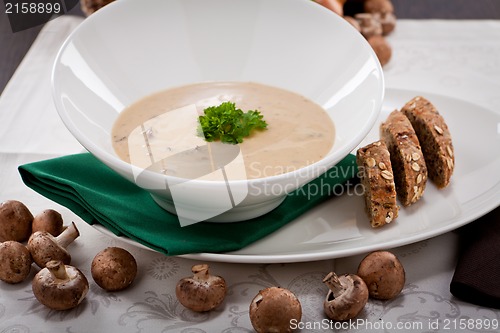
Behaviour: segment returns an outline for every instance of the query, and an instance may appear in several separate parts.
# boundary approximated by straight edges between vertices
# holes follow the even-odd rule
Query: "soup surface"
[[[166,90],[141,99],[124,110],[117,119],[112,130],[113,147],[120,158],[136,166],[179,177],[191,179],[211,179],[210,174],[223,167],[225,179],[251,179],[267,177],[293,171],[320,160],[331,150],[335,136],[334,125],[329,116],[319,105],[300,95],[278,88],[250,82],[209,82],[184,86]],[[203,114],[203,110],[210,106],[217,106],[226,101],[230,101],[245,112],[252,110],[260,111],[268,125],[265,130],[255,130],[238,145],[216,142],[208,142],[198,134],[198,116]]]

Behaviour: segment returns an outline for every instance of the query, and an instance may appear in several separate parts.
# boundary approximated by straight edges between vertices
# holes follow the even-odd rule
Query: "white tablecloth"
[[[52,61],[63,40],[82,19],[66,16],[49,22],[42,31],[0,98],[0,201],[15,199],[23,201],[34,214],[48,208],[59,209],[67,223],[74,219],[83,235],[70,248],[73,258],[72,263],[90,277],[90,263],[97,252],[108,246],[120,246],[129,250],[138,260],[139,274],[133,285],[125,291],[110,293],[102,291],[89,277],[91,288],[86,300],[76,309],[63,312],[52,311],[39,304],[32,295],[30,279],[18,285],[0,284],[0,332],[105,332],[114,330],[121,332],[252,332],[248,312],[249,302],[259,290],[272,285],[287,287],[297,294],[303,306],[302,324],[310,326],[324,324],[322,302],[327,290],[320,280],[331,270],[341,273],[355,271],[363,255],[315,262],[261,265],[210,262],[212,272],[226,278],[229,292],[223,305],[214,311],[196,315],[179,304],[175,296],[175,285],[179,279],[190,274],[190,267],[199,261],[167,256],[128,244],[100,233],[82,221],[69,210],[48,200],[24,186],[17,172],[17,166],[29,162],[82,151],[81,147],[64,127],[53,106],[50,88],[50,73]],[[492,110],[500,109],[500,21],[488,21],[398,20],[396,31],[388,38],[393,50],[393,60],[384,68],[387,87],[418,90],[464,99]],[[458,255],[458,234],[451,232],[431,239],[394,249],[406,269],[407,283],[401,295],[392,301],[370,301],[355,326],[343,327],[339,331],[402,332],[480,331],[478,324],[461,331],[458,325],[469,319],[500,321],[500,311],[468,304],[453,297],[448,290]],[[322,325],[320,329],[303,329],[304,332],[325,331]],[[33,267],[31,277],[37,271]]]

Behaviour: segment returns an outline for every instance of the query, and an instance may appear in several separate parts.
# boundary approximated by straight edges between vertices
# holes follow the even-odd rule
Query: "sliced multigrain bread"
[[[403,206],[408,206],[418,201],[424,193],[427,177],[427,170],[426,165],[419,142],[411,123],[404,114],[396,110],[391,113],[386,120],[380,127],[380,135],[381,139],[386,145],[389,151],[394,175],[397,195],[400,201]]]
[[[438,188],[444,188],[449,184],[454,168],[455,161],[454,158],[454,152],[451,135],[445,121],[431,102],[421,96],[417,96],[405,104],[401,110],[409,119],[418,137],[428,170],[428,177],[435,183]]]
[[[397,206],[395,184],[389,152],[385,144],[381,141],[377,141],[358,149],[357,154],[357,162],[359,170],[359,177],[364,188],[365,206],[372,227],[379,227],[391,222],[397,218],[399,207]]]

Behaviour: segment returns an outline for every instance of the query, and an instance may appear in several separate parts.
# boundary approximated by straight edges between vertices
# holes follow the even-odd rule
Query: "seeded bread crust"
[[[357,163],[359,171],[359,176],[364,187],[365,207],[367,213],[369,217],[371,226],[375,228],[380,227],[391,222],[397,218],[399,208],[396,201],[396,192],[389,152],[385,144],[381,141],[377,141],[357,150]]]
[[[428,170],[428,177],[435,183],[438,188],[445,188],[449,183],[455,166],[454,152],[451,135],[446,123],[433,104],[421,96],[417,96],[405,104],[401,110],[409,119],[418,137]]]
[[[385,122],[380,125],[380,136],[388,148],[395,178],[395,182],[397,195],[400,201],[403,206],[408,206],[418,201],[422,196],[425,190],[427,175],[427,168],[417,136],[408,118],[402,113],[396,110],[391,113]]]

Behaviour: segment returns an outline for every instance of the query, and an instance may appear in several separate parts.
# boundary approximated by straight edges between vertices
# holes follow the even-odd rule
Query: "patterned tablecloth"
[[[17,166],[29,162],[81,151],[82,147],[72,137],[59,119],[52,102],[50,87],[50,69],[55,55],[65,37],[81,22],[81,18],[66,16],[50,21],[42,31],[0,98],[0,201],[11,199],[22,200],[34,213],[53,207],[61,212],[66,222],[74,219],[83,235],[71,246],[74,264],[90,277],[90,263],[96,253],[108,246],[120,246],[129,250],[138,260],[139,274],[132,287],[122,292],[104,292],[91,281],[88,297],[79,307],[70,311],[58,312],[47,309],[34,299],[29,280],[17,285],[0,284],[0,332],[107,332],[115,330],[121,332],[252,332],[248,309],[251,300],[258,291],[268,286],[277,285],[288,288],[297,294],[303,306],[302,332],[324,332],[331,323],[324,320],[322,304],[327,289],[320,280],[331,270],[341,273],[355,271],[363,255],[322,261],[280,264],[246,264],[217,262],[209,263],[213,272],[224,277],[228,283],[227,298],[221,307],[211,312],[199,314],[188,311],[176,300],[174,289],[179,279],[190,274],[190,268],[197,260],[167,256],[123,242],[99,232],[82,221],[69,210],[57,205],[25,187],[18,176]],[[384,68],[387,88],[409,89],[461,98],[491,110],[500,110],[500,21],[398,20],[396,31],[388,38],[393,50],[393,60]],[[370,300],[359,320],[332,327],[338,331],[400,332],[489,331],[486,323],[499,324],[500,311],[468,304],[453,297],[448,290],[458,256],[458,236],[454,231],[433,238],[393,249],[406,268],[407,282],[401,296],[387,302]]]

